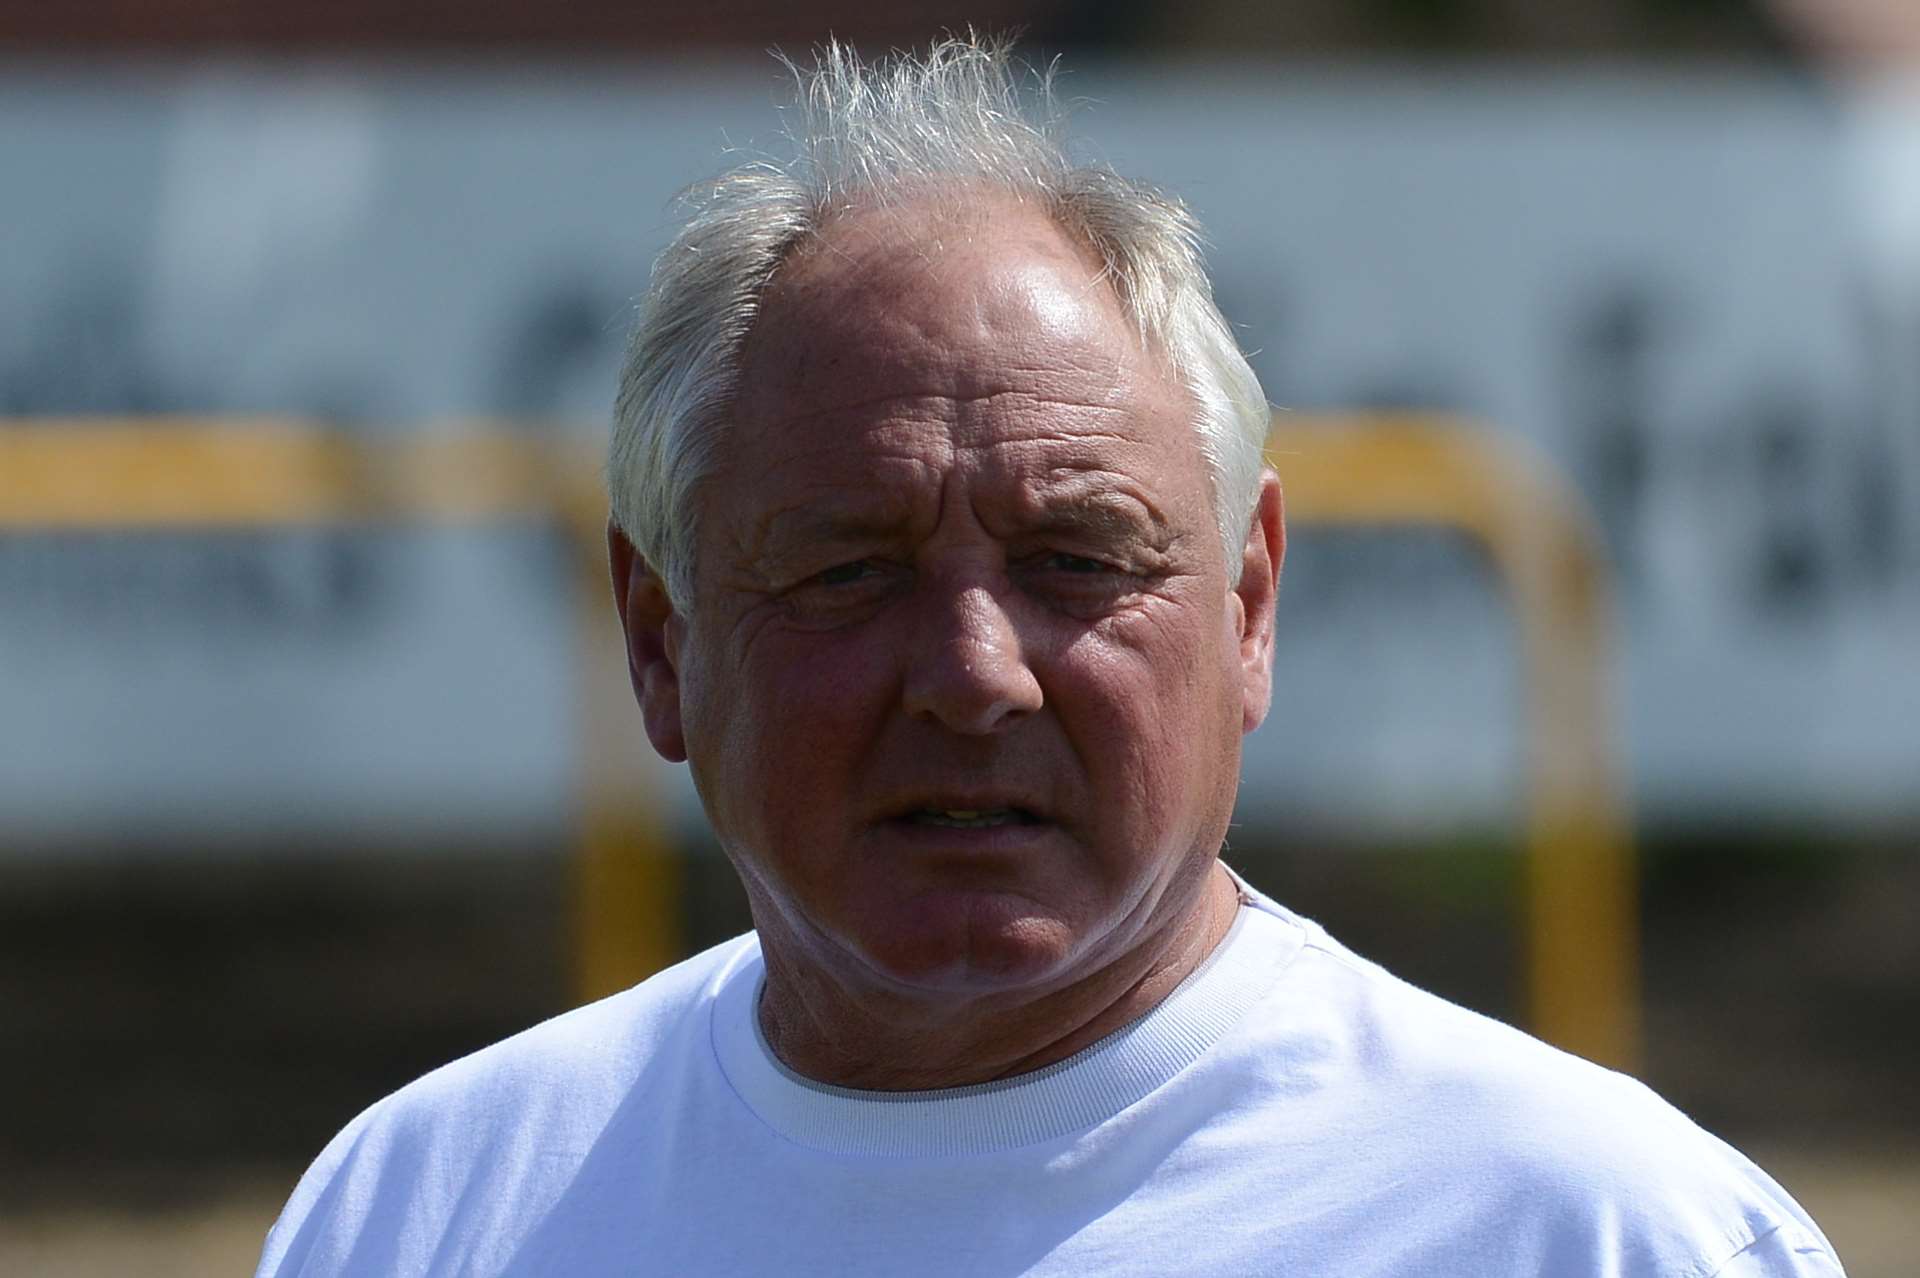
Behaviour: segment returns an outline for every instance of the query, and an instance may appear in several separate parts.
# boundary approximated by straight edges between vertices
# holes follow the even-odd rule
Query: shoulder
[[[1679,1275],[1835,1273],[1839,1267],[1738,1267],[1791,1239],[1798,1255],[1831,1258],[1831,1250],[1800,1206],[1765,1173],[1638,1081],[1551,1047],[1513,1028],[1437,997],[1353,954],[1315,924],[1272,906],[1306,934],[1269,1007],[1269,1023],[1290,1069],[1314,1077],[1313,1103],[1330,1129],[1355,1133],[1366,1145],[1367,1174],[1438,1198],[1421,1212],[1442,1222],[1435,1233],[1471,1250],[1457,1259],[1476,1272],[1497,1272],[1493,1253],[1526,1257],[1524,1272]]]
[[[416,1249],[433,1245],[457,1211],[490,1202],[530,1211],[560,1170],[578,1163],[619,1111],[639,1092],[668,1090],[702,1059],[708,1040],[705,1010],[729,974],[758,956],[757,942],[750,933],[678,964],[626,991],[560,1015],[429,1073],[369,1107],[327,1145],[303,1177],[266,1242],[259,1273],[424,1272],[428,1266]]]
[[[702,1014],[729,968],[758,951],[751,933],[708,950],[619,993],[562,1014],[430,1072],[371,1107],[343,1131],[342,1137],[365,1139],[368,1133],[382,1129],[406,1131],[458,1122],[462,1132],[506,1118],[518,1124],[532,1115],[567,1127],[592,1118],[595,1103],[617,1102],[641,1077],[663,1065],[663,1058],[704,1025]]]

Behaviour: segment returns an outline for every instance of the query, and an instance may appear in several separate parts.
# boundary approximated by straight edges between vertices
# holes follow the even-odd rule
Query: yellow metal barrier
[[[477,523],[516,518],[547,519],[576,501],[573,471],[546,445],[514,435],[472,433],[363,439],[275,419],[249,421],[154,418],[104,421],[0,423],[0,527],[55,529],[114,527],[262,527],[387,520],[429,523]]]
[[[659,804],[642,790],[639,736],[625,695],[625,658],[606,603],[604,507],[597,460],[524,435],[495,431],[356,438],[290,423],[143,419],[0,424],[0,529],[227,528],[370,522],[477,524],[519,519],[562,521],[580,549],[582,780],[582,846],[577,879],[577,981],[585,998],[621,989],[676,958],[681,951],[678,869],[658,825]],[[1505,445],[1442,419],[1283,419],[1269,441],[1294,524],[1436,525],[1466,531],[1485,547],[1510,593],[1523,637],[1531,754],[1526,907],[1531,1026],[1550,1041],[1604,1063],[1630,1069],[1638,1053],[1633,870],[1603,716],[1604,593],[1600,563],[1575,499]]]
[[[0,422],[0,530],[49,531],[115,528],[232,529],[367,523],[483,525],[516,520],[562,522],[578,551],[581,847],[576,867],[575,986],[585,999],[613,992],[680,958],[683,948],[678,864],[660,826],[661,803],[644,788],[647,772],[634,757],[638,732],[626,698],[607,690],[626,686],[624,652],[612,623],[605,555],[606,505],[596,455],[557,448],[552,441],[490,429],[377,438],[352,437],[289,421],[163,419]]]
[[[1636,869],[1605,714],[1607,603],[1602,557],[1578,499],[1511,444],[1444,418],[1297,419],[1281,413],[1269,438],[1269,458],[1283,478],[1289,522],[1296,525],[1433,526],[1466,532],[1487,552],[1511,600],[1521,636],[1527,713],[1528,799],[1524,896],[1530,1028],[1552,1043],[1614,1068],[1634,1069],[1640,1054]]]

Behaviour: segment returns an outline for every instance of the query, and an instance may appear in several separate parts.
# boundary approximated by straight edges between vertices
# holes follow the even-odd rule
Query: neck
[[[1033,1071],[1067,1058],[1151,1011],[1204,962],[1229,932],[1241,898],[1230,876],[1216,863],[1194,901],[1181,915],[1105,966],[1065,986],[1036,994],[1017,992],[956,1000],[853,994],[829,975],[807,965],[788,963],[762,933],[768,980],[760,1004],[761,1029],[775,1055],[793,1071],[816,1081],[855,1089],[888,1091],[933,1090],[992,1081]]]

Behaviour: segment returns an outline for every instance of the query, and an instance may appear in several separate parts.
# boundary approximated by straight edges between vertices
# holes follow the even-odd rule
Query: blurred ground
[[[0,1084],[17,1102],[0,1111],[0,1274],[45,1277],[249,1273],[265,1229],[307,1159],[359,1108],[417,1073],[559,1010],[567,1003],[568,860],[560,843],[546,849],[478,857],[444,849],[407,857],[202,861],[172,859],[0,872],[0,1023],[9,1026]],[[1772,833],[1766,837],[1671,835],[1652,841],[1643,878],[1648,1082],[1772,1171],[1823,1223],[1856,1278],[1910,1274],[1920,1193],[1920,1111],[1909,1101],[1920,1033],[1919,863],[1900,838],[1846,841]],[[1300,843],[1285,849],[1241,843],[1231,858],[1254,881],[1417,982],[1493,1014],[1514,1019],[1513,851],[1494,842],[1382,853]],[[704,944],[744,925],[738,892],[717,856],[693,859],[683,887],[692,944]]]
[[[258,1257],[261,1241],[279,1207],[281,1194],[263,1182],[210,1193],[200,1201],[159,1208],[66,1208],[29,1217],[0,1215],[0,1273],[47,1278],[98,1278],[137,1273],[149,1278],[206,1278],[250,1273]],[[1912,1204],[1920,1201],[1920,1157],[1899,1161],[1838,1149],[1815,1152],[1799,1149],[1754,1151],[1824,1226],[1853,1278],[1906,1278],[1911,1274],[1914,1236],[1910,1215]]]
[[[50,1210],[30,1216],[0,1215],[0,1272],[36,1278],[93,1278],[137,1274],[150,1278],[202,1278],[249,1274],[258,1260],[262,1239],[280,1205],[275,1193],[264,1185],[211,1193],[195,1202],[160,1208],[80,1206]]]

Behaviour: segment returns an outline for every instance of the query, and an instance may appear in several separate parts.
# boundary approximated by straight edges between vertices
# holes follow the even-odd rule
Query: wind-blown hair
[[[958,186],[993,188],[1040,207],[1103,262],[1106,277],[1149,348],[1167,359],[1196,402],[1196,435],[1209,467],[1229,580],[1234,580],[1259,487],[1269,409],[1261,387],[1212,299],[1198,223],[1179,200],[1099,166],[1077,165],[1065,154],[1049,76],[1014,61],[1007,43],[971,35],[937,42],[924,57],[904,55],[868,64],[837,42],[824,47],[811,68],[795,67],[798,100],[787,130],[795,152],[791,161],[748,163],[689,190],[689,220],[657,260],[626,355],[616,404],[608,476],[613,518],[683,607],[691,602],[694,489],[711,469],[738,389],[742,348],[775,271],[838,214]],[[1039,119],[1029,117],[1021,90],[1031,80]]]

